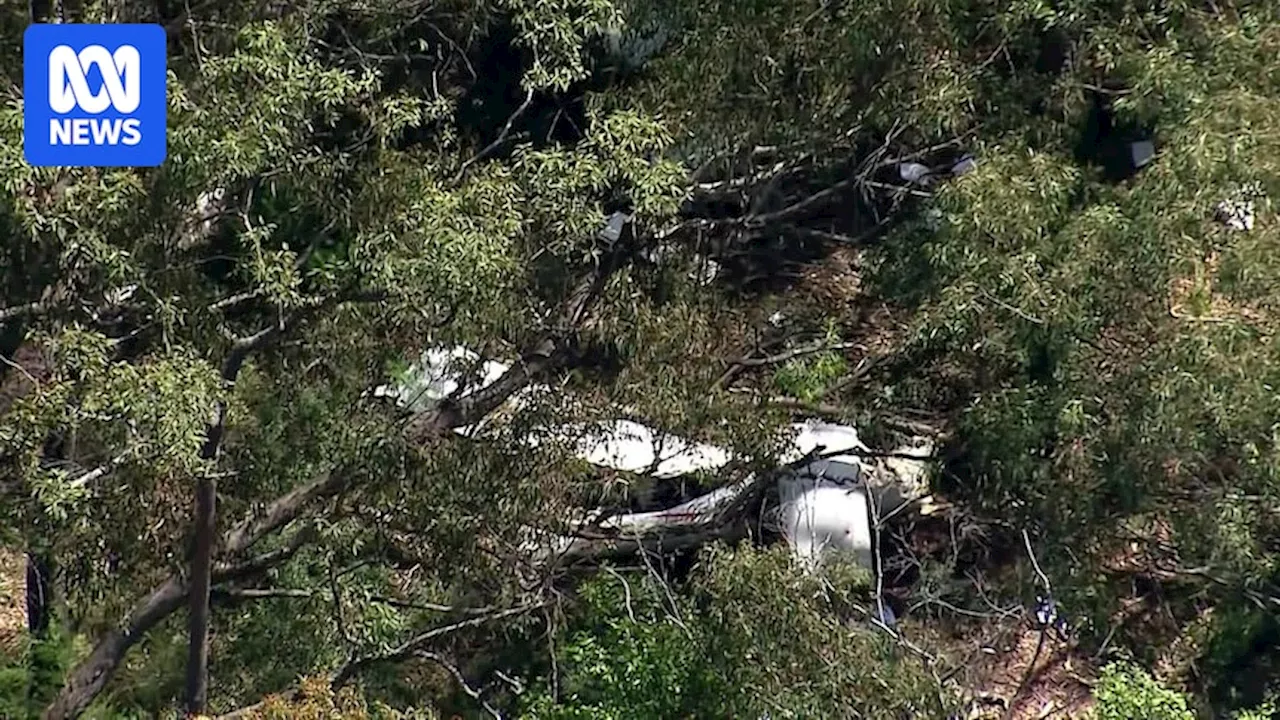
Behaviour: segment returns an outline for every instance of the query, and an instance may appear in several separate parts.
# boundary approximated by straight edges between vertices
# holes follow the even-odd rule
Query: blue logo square
[[[24,155],[32,166],[152,167],[160,165],[166,157],[166,60],[167,40],[163,26],[156,24],[30,24],[24,34]]]

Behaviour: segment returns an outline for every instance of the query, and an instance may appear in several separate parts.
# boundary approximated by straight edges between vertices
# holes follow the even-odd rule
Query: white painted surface
[[[818,565],[825,554],[852,553],[859,564],[869,569],[874,567],[872,555],[872,524],[866,491],[863,487],[840,484],[825,478],[807,478],[792,477],[779,480],[780,520],[783,534],[799,559],[812,567]]]
[[[860,440],[856,430],[849,426],[814,420],[791,424],[792,430],[796,433],[791,447],[782,457],[783,462],[796,462],[810,453],[819,452],[833,460],[856,465],[860,462],[859,453],[869,450]]]
[[[1230,229],[1237,231],[1249,231],[1254,228],[1256,215],[1254,202],[1247,200],[1222,200],[1215,207],[1215,217]]]
[[[723,449],[705,444],[690,442],[675,436],[661,433],[642,424],[627,420],[618,420],[613,425],[586,434],[579,443],[578,455],[594,465],[661,478],[677,477],[698,471],[723,467],[732,457]]]
[[[856,469],[856,481],[838,480],[804,471],[783,476],[778,483],[781,531],[801,561],[815,566],[826,553],[852,553],[860,564],[871,568],[873,525],[866,484],[867,466],[861,454],[868,450],[851,426],[814,420],[792,424],[793,438],[780,460],[792,464],[811,454],[819,454],[829,462]],[[630,420],[619,420],[594,429],[566,426],[555,430],[576,439],[578,456],[596,466],[661,478],[668,478],[723,468],[735,458],[725,449],[678,438]],[[477,363],[479,356],[463,348],[429,350],[423,354],[420,366],[403,386],[377,388],[376,394],[394,397],[403,404],[423,407],[446,398],[459,390],[460,367]],[[709,522],[753,484],[751,477],[667,510],[616,516],[600,524],[626,536],[661,528]],[[907,500],[902,488],[871,488],[880,515],[891,512]],[[492,360],[482,363],[479,382],[462,396],[495,382],[510,367]],[[922,461],[908,459],[897,461],[906,476],[910,465],[917,480],[922,474]],[[536,386],[529,391],[547,390],[546,386]]]

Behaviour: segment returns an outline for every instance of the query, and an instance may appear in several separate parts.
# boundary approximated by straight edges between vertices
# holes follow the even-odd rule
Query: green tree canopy
[[[0,539],[29,555],[33,645],[0,674],[1,708],[54,718],[229,712],[246,706],[265,718],[495,711],[549,717],[804,716],[937,717],[965,699],[974,633],[1027,627],[1032,595],[1050,589],[1082,649],[1128,649],[1207,713],[1258,705],[1273,690],[1280,460],[1275,197],[1280,193],[1280,6],[1273,2],[1062,2],[563,0],[136,3],[87,0],[0,8],[0,69],[9,80],[0,125]],[[932,490],[948,503],[946,521],[912,512],[884,524],[876,582],[799,571],[768,550],[767,491],[752,497],[728,543],[677,553],[672,538],[585,538],[570,563],[545,543],[595,507],[649,509],[745,477],[769,478],[789,420],[813,415],[853,422],[880,448],[919,434],[946,441]],[[156,168],[31,168],[22,158],[21,32],[31,21],[160,22],[169,34],[168,160]],[[659,482],[591,468],[546,428],[623,416],[754,459],[715,476]],[[496,383],[439,402],[400,407],[374,391],[410,369],[424,349],[457,346],[511,367]],[[905,619],[894,633],[868,623],[868,605],[887,588]],[[1114,710],[1128,696],[1113,671],[1098,701]],[[1134,173],[1129,142],[1152,141],[1155,157]],[[599,234],[613,212],[630,218],[617,240]],[[906,161],[934,170],[927,181],[911,182]],[[927,541],[934,522],[946,522],[941,552]],[[977,165],[956,178],[947,169],[968,153]],[[1197,662],[1212,670],[1200,681],[1178,669]],[[474,390],[481,367],[455,367]],[[1228,219],[1223,200],[1250,209]]]

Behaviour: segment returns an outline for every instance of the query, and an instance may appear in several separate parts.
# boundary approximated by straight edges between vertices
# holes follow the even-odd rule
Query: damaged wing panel
[[[821,458],[777,476],[779,531],[802,562],[814,567],[829,553],[851,555],[863,566],[872,568],[876,518],[893,512],[921,492],[925,458],[898,460],[891,471],[867,463],[863,456],[869,452],[853,427],[818,421],[793,423],[791,442],[780,458],[788,466],[820,454]],[[563,435],[575,444],[577,456],[596,466],[658,478],[673,478],[695,473],[721,470],[736,459],[729,450],[676,437],[631,420],[619,419],[591,428],[569,424],[548,429],[555,435]],[[755,488],[760,479],[748,478],[676,506],[660,511],[619,515],[602,519],[600,512],[587,512],[576,526],[612,536],[613,540],[591,539],[591,543],[639,542],[656,534],[713,535],[727,512]],[[463,397],[497,381],[510,367],[495,361],[480,362],[478,355],[464,348],[425,351],[419,366],[400,385],[379,387],[374,394],[392,397],[403,405],[426,407],[455,395]],[[479,381],[464,387],[460,368],[479,366]],[[558,536],[552,544],[561,551],[581,543],[573,536]],[[529,392],[548,391],[547,387],[530,387]]]

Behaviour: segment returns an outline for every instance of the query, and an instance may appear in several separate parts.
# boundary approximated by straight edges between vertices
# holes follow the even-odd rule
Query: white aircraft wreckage
[[[890,453],[870,453],[853,427],[816,421],[793,423],[793,439],[782,456],[783,468],[765,478],[749,477],[668,509],[610,516],[601,511],[586,512],[570,532],[541,543],[545,557],[573,557],[601,544],[601,537],[621,549],[658,537],[665,548],[690,547],[718,536],[732,510],[772,481],[780,501],[771,518],[799,561],[812,568],[832,553],[851,558],[874,573],[877,529],[882,519],[895,515],[927,494],[927,466],[932,447],[928,439]],[[662,479],[721,470],[737,459],[729,450],[670,436],[633,420],[620,419],[602,427],[565,426],[554,430],[576,440],[576,455],[594,466]],[[378,387],[374,395],[393,398],[403,406],[424,410],[452,396],[456,400],[496,382],[508,369],[507,364],[482,360],[466,348],[427,350],[416,368],[398,385]],[[478,380],[463,388],[459,366],[479,367]],[[533,393],[550,391],[534,385],[515,395],[509,402],[517,408]],[[457,433],[472,436],[478,427],[457,428]]]

